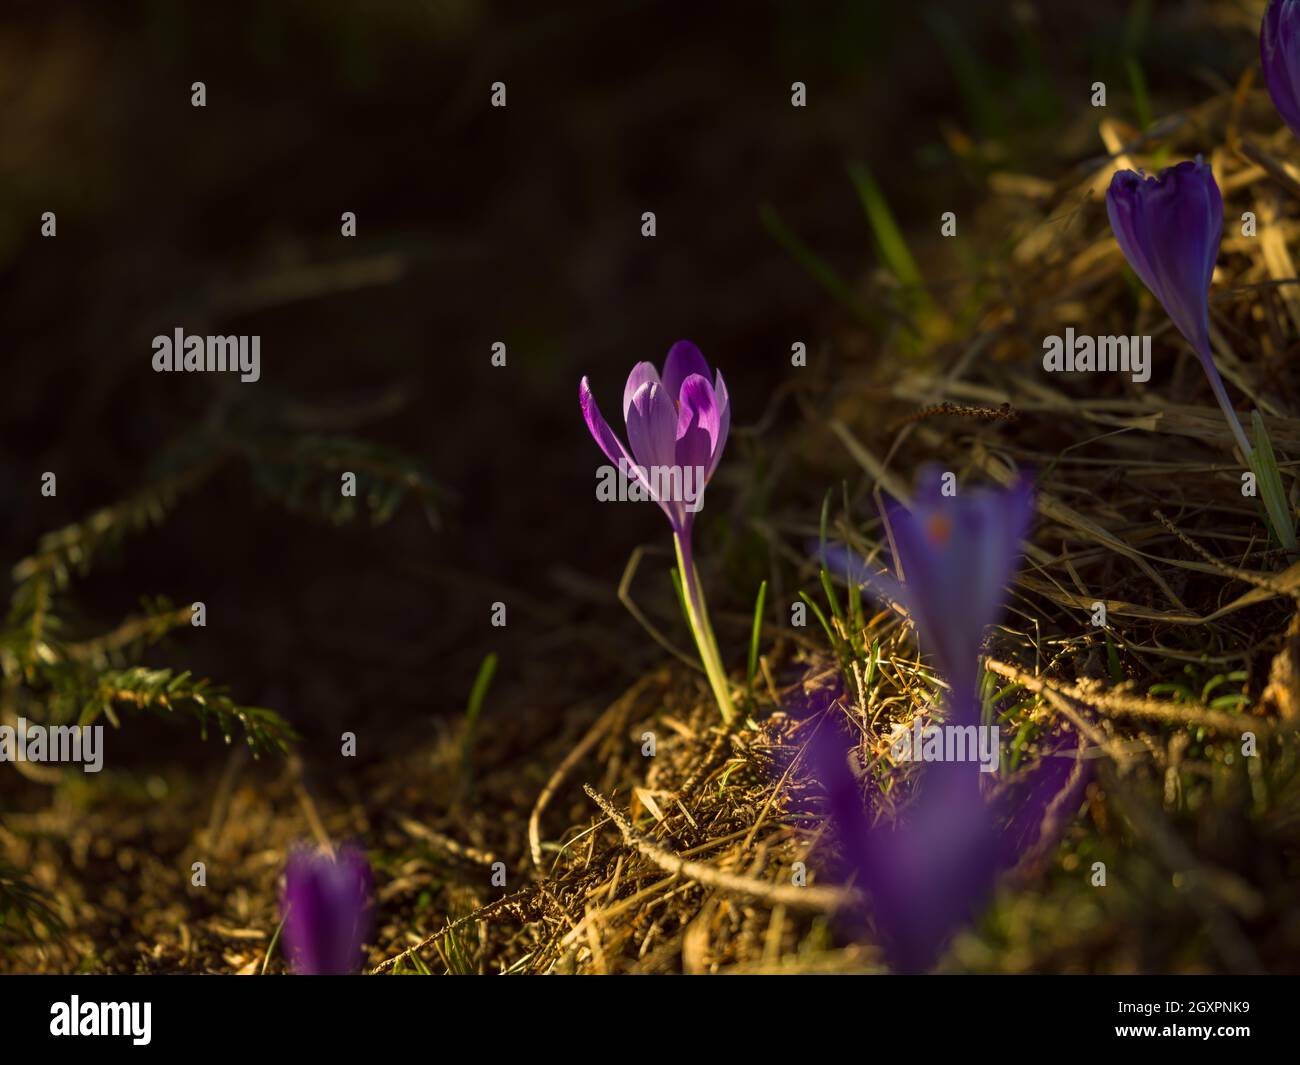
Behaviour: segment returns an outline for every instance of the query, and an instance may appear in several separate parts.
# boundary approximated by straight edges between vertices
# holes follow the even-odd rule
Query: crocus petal
[[[1108,215],[1114,235],[1128,263],[1146,286],[1163,302],[1163,292],[1156,266],[1151,257],[1152,245],[1142,192],[1145,178],[1131,170],[1120,170],[1113,175],[1106,197]]]
[[[640,386],[633,398],[627,421],[629,443],[633,454],[643,467],[670,467],[675,463],[677,414],[673,403],[658,382],[647,382]]]
[[[616,467],[622,459],[630,466],[635,465],[633,458],[602,416],[597,405],[588,381],[584,375],[580,383],[580,403],[583,415],[590,432],[603,452]]]
[[[674,343],[666,357],[662,379],[665,390],[676,405],[681,403],[681,388],[687,377],[697,373],[707,379],[710,373],[708,363],[696,345],[686,339]]]
[[[1209,358],[1208,295],[1222,234],[1222,199],[1208,163],[1183,162],[1172,168],[1148,193],[1147,214],[1154,249],[1153,256],[1163,285],[1165,306],[1175,324],[1203,358]]]
[[[613,432],[605,421],[598,408],[585,376],[580,383],[580,402],[588,427],[601,449],[615,466],[623,470],[625,475],[640,484],[650,498],[657,502],[674,525],[680,521],[680,515],[657,497],[652,484],[647,478],[646,473],[624,444]]]
[[[976,491],[959,519],[958,534],[962,539],[962,546],[971,560],[968,564],[972,578],[970,599],[971,609],[982,622],[981,629],[995,623],[1001,614],[1007,588],[1017,568],[1022,540],[1030,525],[1035,508],[1035,500],[1032,482],[1026,477],[1004,492]]]
[[[924,507],[919,501],[912,512],[893,502],[885,506],[905,584],[904,602],[919,636],[922,649],[933,656],[941,674],[954,691],[965,691],[975,680],[979,645],[988,619],[974,616],[968,596],[971,582],[979,578],[965,569],[963,547],[955,533],[955,500],[949,500],[950,507]]]
[[[683,381],[680,392],[680,406],[675,428],[675,462],[680,468],[697,467],[707,473],[711,465],[718,439],[719,427],[718,410],[713,389],[707,377],[692,373]]]
[[[714,397],[718,413],[718,431],[711,461],[706,473],[706,481],[710,479],[719,462],[729,434],[731,414],[729,395],[720,370],[715,373],[714,390]]]
[[[1260,37],[1261,63],[1268,91],[1279,114],[1296,135],[1300,137],[1300,3],[1295,0],[1270,0],[1262,20]]]
[[[654,364],[648,361],[644,361],[636,364],[628,377],[625,387],[623,403],[624,418],[626,422],[630,414],[633,397],[643,384],[651,383],[660,384],[659,374]],[[670,399],[676,400],[676,394],[670,394]]]

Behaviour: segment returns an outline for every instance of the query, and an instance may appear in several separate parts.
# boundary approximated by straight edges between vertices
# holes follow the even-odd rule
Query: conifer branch
[[[87,572],[97,552],[120,541],[128,533],[161,523],[180,497],[211,476],[224,461],[226,455],[206,459],[183,473],[162,479],[123,501],[100,509],[84,520],[42,536],[35,553],[13,566],[12,577],[19,587],[43,574],[51,576],[58,588],[66,587],[74,568],[80,573]]]
[[[192,604],[177,608],[163,595],[150,600],[146,598],[143,603],[144,615],[125,618],[116,628],[98,637],[66,645],[64,652],[68,660],[88,663],[99,669],[111,663],[120,665],[126,651],[139,652],[156,643],[175,628],[189,624],[193,614]]]
[[[135,667],[123,670],[110,670],[100,673],[79,718],[79,724],[86,726],[114,707],[121,706],[168,714],[183,713],[199,721],[202,736],[206,740],[209,725],[214,723],[229,744],[238,725],[255,755],[266,752],[287,753],[289,744],[300,738],[282,717],[269,709],[239,704],[230,698],[225,688],[215,685],[208,679],[194,679],[189,670],[177,673],[170,669],[153,669]]]
[[[446,493],[436,484],[420,464],[389,448],[346,436],[312,434],[287,441],[263,440],[240,445],[252,467],[256,483],[289,509],[299,512],[318,512],[337,525],[354,518],[360,500],[364,500],[373,526],[386,523],[409,497],[419,502],[432,529],[441,527],[437,503]],[[345,473],[356,474],[356,497],[342,495],[339,478]]]

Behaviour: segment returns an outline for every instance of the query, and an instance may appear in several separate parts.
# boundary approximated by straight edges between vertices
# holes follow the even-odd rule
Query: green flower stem
[[[737,715],[731,696],[730,687],[713,631],[710,624],[704,598],[694,566],[690,538],[690,530],[674,531],[674,541],[687,614],[707,677],[725,724],[730,725]]]

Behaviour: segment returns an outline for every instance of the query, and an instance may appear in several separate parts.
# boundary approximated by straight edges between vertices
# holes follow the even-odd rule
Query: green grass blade
[[[808,606],[812,610],[824,629],[833,648],[839,657],[839,639],[829,623],[825,615],[813,599],[800,590],[799,596]]]
[[[840,604],[832,582],[830,573],[823,565],[819,570],[820,582],[831,610],[832,616],[842,624],[847,625],[846,617]]]
[[[824,260],[809,247],[789,228],[771,204],[763,204],[760,209],[760,218],[767,231],[804,271],[841,305],[866,326],[874,329],[883,327],[885,315],[866,304],[849,284]]]
[[[848,170],[873,233],[880,254],[885,265],[912,298],[920,301],[927,297],[920,270],[878,184],[867,168],[859,163],[849,164]]]
[[[1140,65],[1135,57],[1130,55],[1126,58],[1125,63],[1133,96],[1135,112],[1139,129],[1144,131],[1151,127],[1153,119],[1145,78]]]
[[[489,652],[482,661],[469,695],[461,741],[461,755],[462,771],[468,781],[472,764],[472,750],[479,720],[487,692],[492,682],[498,663],[498,657],[495,652]]]
[[[1251,464],[1258,482],[1258,489],[1277,539],[1289,552],[1294,553],[1298,550],[1295,532],[1295,515],[1286,494],[1278,465],[1261,416],[1256,410],[1252,415],[1256,449],[1251,457]]]
[[[767,581],[763,580],[760,585],[755,604],[747,669],[747,688],[752,695],[753,681],[757,670],[762,621],[767,587]]]

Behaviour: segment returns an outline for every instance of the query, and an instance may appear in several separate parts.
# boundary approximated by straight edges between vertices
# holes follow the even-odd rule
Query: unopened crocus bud
[[[1208,294],[1222,235],[1222,198],[1209,164],[1188,160],[1164,169],[1154,178],[1127,169],[1115,172],[1106,196],[1108,214],[1116,240],[1131,267],[1164,308],[1176,326],[1203,361],[1209,361]]]
[[[1238,419],[1213,358],[1209,334],[1209,290],[1219,250],[1222,231],[1222,197],[1210,166],[1198,158],[1163,169],[1156,177],[1146,177],[1129,169],[1115,172],[1105,198],[1113,233],[1128,263],[1160,303],[1198,357],[1217,400],[1245,457],[1253,451]]]

